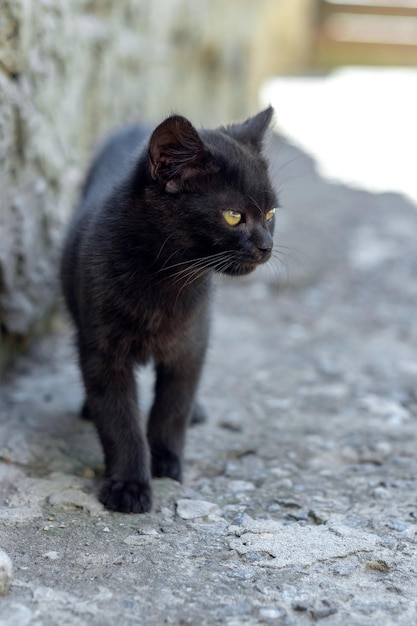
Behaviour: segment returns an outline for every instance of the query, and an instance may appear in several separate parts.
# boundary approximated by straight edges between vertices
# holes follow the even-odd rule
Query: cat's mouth
[[[256,258],[249,256],[240,256],[236,255],[232,262],[227,265],[221,271],[221,273],[234,276],[241,276],[246,275],[252,272],[260,265],[264,264],[269,260],[271,256],[271,251],[264,253]]]
[[[256,263],[241,263],[234,265],[224,272],[226,274],[236,276],[241,276],[246,275],[254,271],[258,264]]]
[[[235,261],[234,263],[227,267],[225,269],[222,273],[229,275],[236,276],[241,276],[246,275],[250,273],[256,269],[260,263],[255,261]]]

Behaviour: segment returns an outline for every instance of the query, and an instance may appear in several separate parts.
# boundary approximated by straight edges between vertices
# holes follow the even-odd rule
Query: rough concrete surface
[[[417,623],[416,577],[417,483],[416,427],[417,411],[416,245],[417,211],[404,197],[391,193],[376,195],[319,179],[309,158],[278,139],[272,152],[274,176],[279,184],[282,208],[277,215],[276,251],[283,259],[245,279],[219,281],[213,317],[213,335],[201,393],[210,418],[207,423],[189,429],[184,484],[155,479],[155,504],[153,512],[142,516],[107,513],[96,500],[97,480],[104,464],[93,426],[76,418],[82,395],[67,323],[60,322],[53,336],[39,344],[32,355],[22,358],[1,389],[0,543],[13,562],[13,581],[7,594],[0,599],[1,626],[144,624],[274,624],[286,626],[319,622],[331,626],[411,625]],[[149,406],[151,373],[144,372],[142,404]]]

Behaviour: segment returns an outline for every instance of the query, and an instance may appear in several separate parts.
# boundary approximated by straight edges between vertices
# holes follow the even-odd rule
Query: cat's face
[[[167,222],[167,235],[170,239],[166,252],[176,245],[185,260],[194,261],[196,267],[210,267],[216,271],[232,275],[242,275],[250,272],[270,258],[273,245],[273,234],[277,201],[268,174],[267,166],[261,154],[262,139],[272,117],[272,109],[268,109],[243,124],[198,133],[187,120],[178,116],[170,117],[154,131],[150,143],[150,172],[158,187],[160,205]]]

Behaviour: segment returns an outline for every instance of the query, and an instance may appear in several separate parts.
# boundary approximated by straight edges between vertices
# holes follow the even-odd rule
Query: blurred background
[[[398,190],[417,201],[415,164],[417,92],[417,0],[349,0],[122,0],[116,3],[110,0],[0,0],[0,373],[15,353],[48,328],[57,300],[56,274],[62,230],[74,205],[91,150],[101,136],[115,125],[138,118],[154,123],[175,110],[189,116],[196,125],[212,126],[244,118],[271,101],[276,110],[277,130],[315,158],[322,174],[373,189]]]
[[[309,4],[315,6],[314,16],[309,33],[311,45],[307,76],[269,79],[262,87],[262,103],[271,102],[276,106],[279,124],[285,133],[316,158],[321,173],[330,178],[378,191],[397,190],[417,202],[417,185],[415,149],[417,142],[417,0],[319,0]]]

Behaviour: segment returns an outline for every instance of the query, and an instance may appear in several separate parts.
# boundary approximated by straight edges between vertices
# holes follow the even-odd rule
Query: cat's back
[[[106,139],[96,152],[82,190],[82,205],[96,203],[107,196],[123,179],[134,165],[137,158],[143,148],[143,144],[150,134],[150,128],[141,124],[130,124],[115,131]]]
[[[80,257],[81,251],[86,245],[86,241],[91,239],[94,229],[94,215],[98,217],[105,207],[111,202],[111,198],[123,184],[124,180],[134,166],[146,140],[151,130],[142,124],[132,124],[121,128],[110,135],[99,148],[94,156],[81,193],[80,201],[74,213],[63,248],[60,271],[64,295],[69,309],[75,318],[78,316],[78,298],[76,294],[80,283]],[[87,247],[92,252],[89,245]]]

